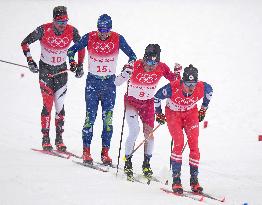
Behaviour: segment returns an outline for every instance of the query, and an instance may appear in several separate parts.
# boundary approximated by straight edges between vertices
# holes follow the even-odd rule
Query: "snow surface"
[[[1,44],[0,59],[27,65],[19,44],[23,38],[39,25],[51,21],[53,7],[59,5],[67,5],[71,24],[77,27],[82,35],[95,29],[98,16],[104,13],[111,15],[113,20],[113,30],[123,35],[134,50],[140,59],[143,55],[144,49],[148,43],[159,43],[162,49],[161,60],[172,67],[176,61],[186,66],[191,63],[199,69],[199,78],[211,84],[215,91],[206,118],[209,123],[205,130],[201,122],[200,139],[201,160],[199,177],[201,184],[207,192],[227,196],[224,204],[240,205],[246,202],[250,205],[262,205],[262,142],[258,142],[258,135],[262,133],[262,108],[261,104],[262,84],[261,78],[262,28],[262,2],[258,0],[228,0],[200,1],[187,0],[183,1],[173,0],[110,1],[102,0],[76,1],[26,0],[1,0],[0,13],[1,25],[0,40]],[[167,204],[190,205],[203,203],[164,194],[160,189],[163,185],[154,182],[150,186],[125,181],[121,177],[115,178],[115,171],[103,173],[76,165],[69,160],[39,154],[30,150],[32,147],[41,148],[40,115],[42,104],[37,75],[33,74],[27,69],[0,62],[0,85],[1,89],[0,112],[0,162],[0,205],[10,205],[25,204],[29,205],[56,204],[72,205],[93,204],[112,204],[116,205],[139,204]],[[66,117],[64,140],[69,150],[80,155],[82,150],[81,128],[84,122],[85,108],[84,95],[85,77],[77,80],[73,74],[69,74],[68,92],[65,103]],[[156,176],[166,179],[172,177],[169,171],[170,143],[171,139],[167,128],[165,124],[156,131],[154,153],[151,165]],[[116,164],[118,153],[123,113],[123,95],[127,86],[121,86],[118,90],[113,123],[115,128],[110,153]],[[99,110],[92,147],[92,154],[95,160],[99,160],[101,147],[101,110]],[[182,180],[184,188],[189,189],[188,146],[183,154]],[[133,158],[134,169],[140,173],[143,157],[143,149],[139,149]],[[38,61],[40,49],[39,42],[31,46],[33,58]],[[122,52],[119,57],[118,72],[128,59]],[[128,131],[125,125],[121,154],[122,159],[124,144]],[[52,121],[51,137],[54,143],[54,122]],[[207,199],[205,204],[221,204]],[[168,82],[163,79],[158,86],[162,86]],[[142,133],[136,143],[143,141]]]

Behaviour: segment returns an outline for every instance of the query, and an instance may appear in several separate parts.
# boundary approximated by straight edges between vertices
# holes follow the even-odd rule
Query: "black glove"
[[[38,73],[39,70],[37,65],[33,59],[31,58],[33,57],[28,57],[27,59],[29,70],[34,73]]]
[[[199,122],[203,121],[205,117],[206,111],[207,109],[203,107],[201,107],[201,108],[198,112],[198,114]]]
[[[81,78],[84,74],[83,68],[83,64],[78,64],[76,70],[75,78],[76,77],[77,78]]]
[[[70,62],[70,71],[75,72],[77,68],[77,63],[75,61],[71,61],[73,62]]]
[[[166,118],[164,114],[162,113],[156,113],[156,120],[158,123],[162,125],[165,124],[166,120]]]

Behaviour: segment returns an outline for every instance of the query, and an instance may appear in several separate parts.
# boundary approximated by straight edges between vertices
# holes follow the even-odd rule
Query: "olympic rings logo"
[[[107,43],[103,43],[95,42],[92,44],[93,49],[98,53],[111,53],[114,48],[114,44],[111,42]]]
[[[60,38],[58,37],[48,37],[47,41],[48,41],[49,44],[53,47],[58,47],[62,48],[66,47],[69,43],[69,38],[67,37]]]
[[[155,74],[150,74],[144,73],[146,74],[140,73],[136,76],[136,79],[141,83],[143,83],[150,84],[156,81],[158,76]]]

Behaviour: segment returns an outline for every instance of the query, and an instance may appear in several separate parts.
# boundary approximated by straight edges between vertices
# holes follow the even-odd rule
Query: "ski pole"
[[[119,150],[118,157],[117,167],[117,171],[116,176],[118,173],[119,165],[120,157],[121,147],[123,135],[124,126],[125,122],[124,124],[126,112],[126,104],[125,102],[124,109],[124,113],[122,123],[121,135],[120,140]],[[127,85],[127,89],[126,93],[128,97],[129,80],[128,79]]]
[[[171,152],[172,154],[173,142],[174,142],[172,138],[171,143]],[[170,171],[172,166],[171,158],[170,159]]]
[[[18,66],[26,68],[28,68],[28,66],[23,65],[11,62],[2,60],[0,60],[0,62],[6,63]]]
[[[161,124],[158,124],[158,126],[154,128],[152,132],[147,136],[149,137],[147,137],[134,149],[128,157],[124,157],[125,160],[129,159],[137,150],[137,149],[143,145],[151,136],[154,132],[156,130],[160,127]]]
[[[49,76],[51,78],[64,73],[68,72],[68,68],[67,70],[64,70],[59,72],[55,74],[48,74],[48,78]]]
[[[183,153],[188,143],[188,139],[183,147],[182,152]]]

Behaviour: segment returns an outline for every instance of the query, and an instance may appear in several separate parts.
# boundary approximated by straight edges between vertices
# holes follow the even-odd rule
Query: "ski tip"
[[[222,200],[221,198],[221,202],[225,202],[225,196]]]

